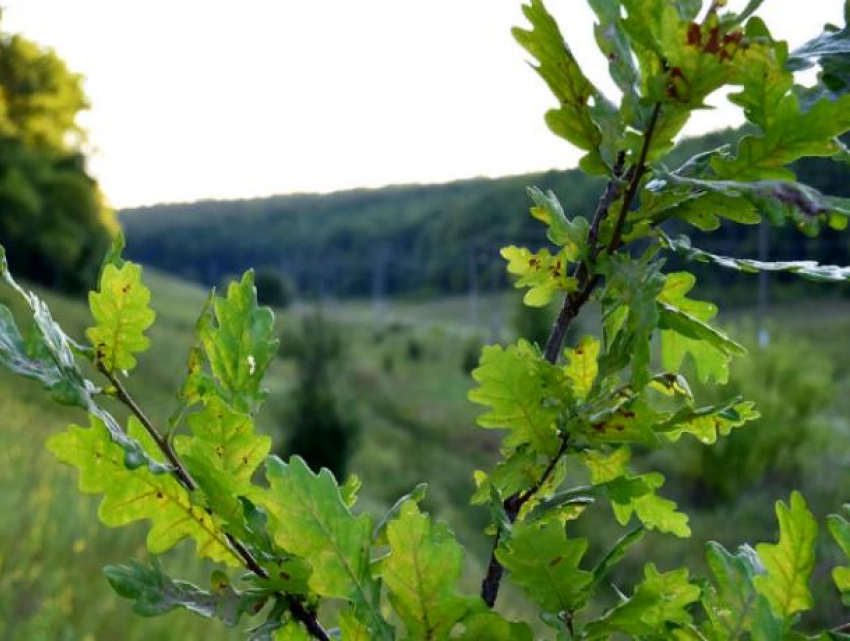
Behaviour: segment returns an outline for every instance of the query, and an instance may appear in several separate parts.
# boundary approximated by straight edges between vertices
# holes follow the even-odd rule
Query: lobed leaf
[[[555,423],[558,410],[546,402],[552,392],[547,385],[546,372],[555,368],[545,362],[530,344],[522,340],[516,344],[503,348],[497,345],[484,347],[479,367],[472,372],[473,377],[480,385],[469,392],[469,398],[472,402],[488,406],[491,410],[478,418],[478,422],[481,427],[507,429],[511,432],[505,439],[506,445],[513,448],[526,444],[530,445],[533,451],[551,457],[559,450],[559,440]]]
[[[729,257],[710,253],[692,246],[690,240],[687,236],[681,235],[675,238],[662,236],[662,241],[665,246],[688,259],[696,262],[712,264],[742,272],[755,273],[762,271],[791,273],[811,281],[836,283],[850,281],[850,267],[843,267],[832,265],[821,265],[814,261],[786,261],[770,262],[748,259]]]
[[[525,623],[512,622],[505,619],[500,615],[494,612],[484,612],[471,615],[463,621],[465,628],[464,632],[456,638],[460,641],[533,641],[533,634],[531,628]]]
[[[813,602],[808,583],[815,565],[815,555],[814,550],[817,534],[817,525],[802,496],[797,492],[792,492],[789,506],[778,500],[776,510],[780,531],[778,544],[760,543],[756,549],[767,573],[755,577],[754,581],[757,591],[766,597],[774,613],[781,619],[787,622],[794,615],[811,607]]]
[[[109,372],[128,371],[136,366],[135,354],[147,350],[150,346],[150,341],[144,333],[153,323],[156,313],[149,307],[150,291],[141,281],[142,268],[134,263],[126,262],[120,268],[111,263],[106,265],[102,272],[98,291],[89,293],[89,305],[96,325],[86,330],[86,335],[94,349],[96,362]]]
[[[205,325],[200,328],[201,340],[222,398],[237,411],[251,413],[266,396],[260,387],[265,371],[275,354],[279,342],[274,337],[274,316],[270,309],[258,306],[253,274],[249,270],[240,281],[229,284],[226,298],[216,298],[213,305],[216,325]]]
[[[591,336],[584,336],[575,349],[567,349],[565,353],[569,364],[563,368],[567,379],[571,381],[573,394],[580,400],[586,400],[591,391],[598,375],[598,359],[601,346],[598,340]]]
[[[104,573],[113,589],[121,596],[134,601],[133,610],[137,615],[149,617],[162,615],[179,608],[187,610],[206,618],[218,618],[228,626],[235,626],[244,614],[252,615],[265,604],[266,596],[235,591],[226,580],[215,587],[214,591],[206,591],[188,582],[173,579],[164,573],[155,558],[151,566],[147,566],[132,558],[126,565],[109,565],[104,568]]]
[[[676,511],[676,504],[672,501],[658,496],[655,491],[664,485],[664,477],[659,473],[635,474],[630,471],[628,465],[631,455],[629,448],[621,447],[606,455],[599,451],[589,450],[582,453],[580,460],[590,471],[592,484],[604,490],[610,500],[617,521],[622,525],[627,525],[633,513],[649,529],[655,529],[684,538],[691,536],[687,515]]]
[[[671,441],[675,442],[685,433],[689,433],[705,444],[714,444],[719,436],[727,436],[731,430],[759,417],[759,413],[755,411],[753,402],[741,402],[736,400],[721,406],[708,406],[697,408],[687,407],[675,413],[666,421],[655,429],[660,433],[664,433]]]
[[[62,329],[54,320],[46,304],[32,292],[24,289],[14,279],[9,270],[4,247],[0,246],[0,275],[25,301],[32,312],[35,327],[32,337],[23,346],[20,334],[9,311],[3,306],[0,329],[3,333],[3,339],[0,345],[4,366],[14,365],[13,371],[32,378],[34,374],[55,394],[57,399],[66,404],[78,406],[87,409],[91,404],[91,394],[95,387],[83,377],[76,360],[75,352],[82,350]]]
[[[514,284],[516,288],[528,287],[529,291],[525,295],[523,300],[526,305],[533,307],[543,307],[550,303],[558,292],[569,292],[575,290],[577,283],[576,279],[568,275],[569,254],[567,250],[563,250],[553,255],[546,248],[532,254],[528,249],[514,246],[509,246],[501,249],[501,254],[508,262],[507,268],[508,272],[519,277]]]
[[[662,364],[666,370],[678,371],[686,355],[691,354],[701,380],[706,381],[710,378],[723,384],[728,378],[728,363],[732,356],[746,353],[743,347],[723,333],[706,323],[715,316],[717,309],[713,304],[690,299],[686,296],[697,280],[689,272],[678,272],[667,275],[664,286],[657,299],[659,303],[659,324],[662,329],[661,334]]]
[[[381,560],[378,571],[389,591],[390,602],[412,638],[434,640],[447,639],[452,628],[468,612],[467,600],[456,593],[455,585],[461,574],[463,551],[444,523],[433,524],[427,515],[421,513],[414,501],[407,501],[402,506],[398,516],[387,525],[387,536],[390,547],[390,554]]]
[[[578,567],[587,549],[587,541],[583,539],[567,539],[563,524],[556,520],[533,524],[519,523],[514,525],[509,538],[496,549],[496,557],[505,569],[509,570],[511,580],[525,590],[527,597],[548,612],[571,612],[584,606],[590,596],[589,587],[593,578],[593,574]]]
[[[355,517],[344,501],[333,475],[326,469],[315,475],[300,457],[294,455],[287,464],[275,457],[268,458],[266,472],[270,487],[263,502],[271,518],[270,533],[275,543],[283,549],[307,560],[312,569],[308,584],[316,595],[349,600],[355,604],[360,622],[369,626],[375,638],[391,638],[391,632],[372,597],[374,584],[369,568],[369,549],[372,530],[368,514]]]
[[[676,638],[675,630],[689,626],[692,620],[687,607],[699,599],[701,591],[699,587],[689,582],[688,570],[684,568],[666,573],[659,573],[653,564],[648,564],[645,568],[645,579],[637,587],[633,595],[610,610],[598,619],[589,623],[586,627],[586,639],[591,640],[608,638],[611,634],[620,633],[636,637],[665,638]]]
[[[566,260],[573,262],[584,256],[587,250],[587,239],[589,231],[589,222],[583,216],[577,216],[570,220],[566,216],[555,194],[551,191],[544,193],[536,187],[532,187],[527,190],[535,205],[531,210],[533,216],[548,226],[547,237],[555,245],[564,247]]]
[[[211,397],[202,411],[191,416],[188,421],[193,436],[178,436],[175,440],[175,446],[179,454],[187,455],[195,460],[201,458],[207,460],[227,481],[231,494],[235,496],[246,495],[254,472],[266,457],[271,447],[271,437],[255,434],[253,422],[250,416],[233,411],[219,398]]]
[[[590,113],[588,106],[590,99],[600,100],[601,95],[581,71],[571,51],[565,42],[553,17],[549,14],[541,0],[531,0],[529,4],[523,6],[523,12],[533,28],[529,30],[516,27],[511,31],[516,39],[538,62],[535,68],[557,99],[560,107],[547,113],[546,120],[552,132],[588,153],[581,161],[581,166],[592,171],[603,172],[605,166],[598,151],[602,136]]]
[[[827,523],[830,533],[846,557],[850,558],[850,524],[841,516],[836,514],[832,514],[827,517]],[[832,574],[833,581],[842,597],[842,602],[846,605],[850,604],[850,567],[846,566],[839,566],[833,569]]]
[[[155,474],[148,468],[129,469],[124,465],[122,448],[112,441],[102,420],[91,414],[91,428],[72,426],[48,439],[47,447],[60,460],[79,469],[79,488],[83,493],[104,495],[98,511],[101,521],[108,526],[116,527],[140,520],[151,520],[151,526],[147,538],[147,548],[156,555],[167,551],[184,538],[191,538],[196,542],[198,556],[205,557],[234,566],[240,565],[240,561],[231,550],[225,537],[205,510],[193,503],[188,493],[171,474]],[[143,444],[150,441],[135,417],[130,417],[128,433],[130,437]]]
[[[748,546],[742,546],[734,556],[718,543],[711,542],[707,544],[706,558],[708,566],[714,576],[715,583],[703,591],[703,604],[715,634],[714,638],[734,641],[743,637],[753,624],[755,619],[760,597],[754,586],[754,578],[764,571],[756,552]]]

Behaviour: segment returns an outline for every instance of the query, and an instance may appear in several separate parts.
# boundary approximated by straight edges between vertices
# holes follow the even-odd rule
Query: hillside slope
[[[546,242],[537,223],[526,214],[529,204],[526,188],[531,185],[556,192],[568,215],[591,214],[600,191],[600,183],[572,169],[494,179],[474,179],[439,185],[413,185],[348,191],[324,195],[305,194],[236,201],[214,201],[156,206],[122,211],[119,217],[126,230],[129,257],[188,279],[211,285],[250,267],[272,266],[288,274],[301,293],[338,296],[389,295],[408,293],[456,293],[472,288],[487,290],[505,285],[497,249],[510,243],[541,246]],[[814,257],[839,262],[848,258],[846,247],[827,235],[817,242],[809,241],[792,229],[772,233],[773,257]],[[829,160],[813,160],[796,168],[802,179],[828,193],[850,195],[850,171]],[[756,231],[736,229],[711,235],[714,249],[751,256],[756,248]],[[684,141],[670,162],[675,165],[699,151],[714,148],[737,137],[740,133],[728,130]]]

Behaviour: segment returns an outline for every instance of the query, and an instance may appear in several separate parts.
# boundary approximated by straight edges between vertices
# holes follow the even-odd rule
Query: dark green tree
[[[341,413],[333,387],[332,368],[338,365],[343,353],[339,333],[325,318],[320,311],[304,318],[300,334],[286,338],[290,354],[294,357],[297,371],[297,385],[286,412],[284,453],[288,456],[297,454],[303,457],[314,471],[326,466],[339,479],[344,477],[350,457],[354,451],[359,430],[359,425],[354,417]]]
[[[55,53],[21,37],[0,32],[0,240],[7,247],[8,261],[21,275],[49,286],[72,292],[84,291],[95,284],[100,260],[118,228],[114,213],[108,208],[96,182],[87,172],[82,145],[86,137],[76,121],[78,113],[88,107],[79,75],[72,73]]]
[[[280,309],[285,309],[291,304],[294,297],[293,285],[290,280],[283,275],[280,271],[273,268],[266,267],[255,270],[255,284],[257,291],[258,300],[261,304]]]

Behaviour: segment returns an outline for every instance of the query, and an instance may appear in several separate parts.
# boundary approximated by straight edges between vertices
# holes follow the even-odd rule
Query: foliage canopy
[[[799,182],[788,164],[808,155],[845,160],[846,151],[837,137],[850,129],[850,30],[829,29],[796,52],[772,38],[753,1],[739,14],[693,0],[590,0],[598,20],[596,37],[622,95],[616,106],[583,74],[541,0],[533,0],[523,8],[529,25],[514,32],[559,103],[545,118],[553,132],[584,151],[581,168],[608,181],[594,213],[569,215],[554,193],[531,190],[531,212],[554,247],[545,253],[512,246],[502,252],[532,306],[560,297],[564,302],[545,346],[526,341],[484,348],[469,400],[484,406],[480,427],[502,430],[501,459],[489,473],[477,472],[474,502],[490,507],[493,551],[479,596],[458,590],[464,551],[449,529],[419,509],[425,489],[417,487],[377,519],[357,508],[358,479],[352,477],[340,485],[329,470],[312,471],[301,458],[266,458],[270,442],[253,431],[253,420],[265,398],[261,380],[276,348],[272,313],[258,304],[251,272],[203,308],[169,434],[162,433],[136,404],[124,385],[153,319],[139,268],[120,257],[120,243],[110,252],[91,302],[94,323],[86,347],[68,338],[36,296],[16,284],[3,261],[3,276],[32,309],[36,331],[25,341],[7,309],[0,316],[0,361],[18,373],[40,381],[56,400],[86,409],[91,427],[71,426],[48,444],[60,459],[80,469],[80,490],[104,495],[99,516],[108,526],[149,519],[148,549],[157,555],[186,538],[194,539],[198,555],[249,571],[236,584],[219,568],[208,590],[170,578],[158,562],[133,561],[105,569],[111,585],[146,617],[182,608],[233,626],[243,618],[264,617],[249,633],[252,639],[532,639],[534,622],[509,620],[494,608],[505,575],[539,607],[541,620],[556,639],[818,639],[847,639],[848,624],[806,636],[799,616],[810,608],[817,523],[799,492],[777,503],[778,541],[731,551],[709,542],[706,554],[710,577],[693,577],[687,567],[663,571],[650,561],[633,590],[610,590],[606,578],[647,530],[683,538],[691,535],[687,516],[666,496],[661,473],[634,469],[634,448],[675,448],[685,438],[709,447],[759,416],[752,404],[734,395],[710,404],[696,398],[687,380],[689,360],[699,380],[725,384],[730,360],[745,350],[713,323],[716,307],[691,297],[693,274],[665,269],[666,258],[684,246],[695,259],[746,271],[788,267],[714,255],[669,238],[660,227],[672,219],[706,231],[723,218],[737,224],[789,221],[803,231],[845,226],[850,204]],[[755,128],[734,147],[721,147],[671,168],[664,161],[691,113],[724,86]],[[618,525],[633,527],[600,559],[589,555],[590,541],[574,535],[572,523],[600,504],[609,504]],[[583,336],[572,347],[562,344],[572,322],[592,299],[598,303],[600,336]],[[850,549],[850,523],[837,513],[827,518],[827,528],[845,555]],[[787,269],[807,278],[845,279],[844,269],[809,264]],[[125,429],[102,405],[103,396],[119,399],[133,414]],[[820,83],[808,88],[794,84],[793,70],[819,65]],[[831,573],[840,598],[849,602],[848,567],[840,566]],[[566,488],[567,467],[584,470],[590,483]],[[105,379],[101,385],[89,380],[77,361],[89,361]],[[263,461],[266,483],[252,482]],[[336,602],[331,612],[319,608],[324,601]]]

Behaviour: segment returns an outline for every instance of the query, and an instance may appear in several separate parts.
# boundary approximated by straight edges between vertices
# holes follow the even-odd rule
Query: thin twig
[[[130,409],[156,444],[173,468],[174,473],[183,486],[191,492],[197,489],[196,483],[178,457],[171,444],[159,431],[130,395],[119,379],[111,372],[104,367],[102,363],[98,363],[98,369],[108,379],[115,391],[116,398]]]
[[[115,391],[116,398],[124,404],[136,417],[170,463],[179,482],[189,491],[195,491],[198,486],[173,448],[169,440],[164,437],[135,401],[118,378],[99,362],[98,369],[109,380]],[[281,593],[292,616],[303,624],[313,637],[322,641],[331,641],[331,638],[318,621],[315,613],[309,611],[300,600],[289,594]],[[242,560],[246,567],[253,573],[263,579],[267,579],[269,575],[240,540],[226,532],[225,537],[233,550]]]
[[[609,181],[596,209],[588,234],[588,258],[577,265],[574,276],[578,282],[576,291],[567,295],[549,336],[544,352],[544,359],[553,364],[557,362],[564,339],[572,321],[576,318],[598,283],[600,276],[593,271],[593,264],[602,250],[598,244],[599,231],[613,204],[621,196],[624,154],[620,153],[614,168],[614,175]],[[604,251],[610,255],[621,246],[625,221],[647,168],[646,161],[661,109],[660,103],[656,103],[645,133],[643,144],[637,164],[633,165],[626,174],[627,187],[610,240]],[[549,463],[541,476],[533,486],[524,492],[514,494],[504,501],[504,508],[511,524],[515,521],[521,509],[546,482],[567,450],[569,434],[563,434],[559,450]],[[481,597],[491,609],[494,605],[498,594],[504,569],[495,557],[502,533],[499,529],[495,536],[487,572],[481,584]]]
[[[647,170],[646,161],[651,144],[651,140],[656,128],[661,109],[661,103],[655,103],[644,139],[639,159],[622,202],[620,213],[616,221],[614,230],[607,248],[607,253],[611,254],[620,246],[626,218],[636,195],[641,181]]]
[[[609,181],[597,205],[588,234],[589,261],[581,261],[575,269],[573,276],[579,283],[576,293],[567,295],[550,333],[544,351],[544,358],[551,363],[555,363],[571,322],[575,318],[596,284],[597,278],[590,277],[591,269],[587,262],[595,262],[599,252],[598,239],[602,221],[606,218],[613,203],[620,197],[622,189],[621,177],[626,154],[620,152],[614,167],[613,176]]]

